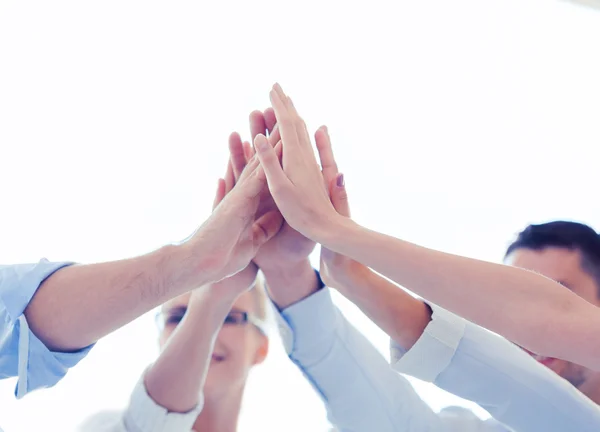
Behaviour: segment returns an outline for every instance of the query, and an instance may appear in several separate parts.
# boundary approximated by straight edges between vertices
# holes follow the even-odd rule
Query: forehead
[[[558,281],[571,280],[586,275],[581,265],[582,259],[581,253],[577,250],[571,250],[566,248],[552,247],[548,247],[541,250],[535,250],[520,248],[512,252],[506,259],[506,263],[513,266],[523,268],[537,272],[545,276]]]
[[[244,311],[251,312],[256,312],[255,304],[253,300],[253,294],[250,292],[245,292],[237,298],[233,306],[233,308]],[[186,293],[171,300],[163,304],[161,310],[169,310],[181,307],[187,307],[192,293]]]

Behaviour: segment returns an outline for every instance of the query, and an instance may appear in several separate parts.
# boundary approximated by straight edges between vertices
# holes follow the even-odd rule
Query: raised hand
[[[200,288],[201,291],[206,288],[216,291],[216,295],[227,297],[236,297],[253,286],[255,282],[258,268],[251,260],[246,267],[238,272],[216,283]],[[223,199],[233,188],[235,184],[235,179],[232,165],[230,160],[227,166],[226,174],[224,179],[219,179],[217,191],[213,204],[213,212]]]
[[[258,214],[261,194],[266,187],[266,178],[257,158],[252,157],[241,174],[237,184],[233,179],[233,167],[228,165],[226,179],[219,179],[213,212],[209,218],[186,243],[191,252],[193,258],[195,248],[204,251],[208,244],[212,251],[207,263],[201,261],[197,264],[214,270],[213,280],[217,281],[234,274],[246,268],[261,246],[273,237],[281,228],[282,218],[279,212],[274,210],[268,211]]]
[[[277,206],[289,225],[307,237],[317,241],[342,217],[336,211],[331,202],[323,181],[321,170],[317,162],[304,121],[298,114],[290,99],[285,95],[279,85],[275,85],[270,95],[283,146],[282,164],[264,135],[258,134],[254,141],[258,156],[267,178],[269,189]]]
[[[350,209],[343,174],[339,173],[337,164],[335,160],[331,145],[330,137],[326,127],[322,127],[315,133],[315,140],[321,163],[323,179],[328,188],[331,201],[336,211],[343,217],[350,218]],[[331,251],[322,245],[320,259],[320,272],[323,282],[327,285],[343,292],[346,285],[361,272],[368,271],[367,267],[341,254]]]
[[[273,269],[281,270],[291,268],[306,259],[314,249],[315,243],[294,229],[284,221],[279,232],[263,245],[258,251],[253,261],[266,273]],[[264,112],[254,111],[250,116],[250,128],[253,141],[258,134],[269,135],[268,141],[271,146],[275,146],[280,138],[273,109],[268,109]],[[233,134],[230,139],[230,152],[234,175],[237,180],[246,164],[248,159],[254,155],[254,151],[248,142],[243,144],[238,134]],[[258,213],[274,210],[279,211],[270,193],[265,187],[265,193],[261,197]]]

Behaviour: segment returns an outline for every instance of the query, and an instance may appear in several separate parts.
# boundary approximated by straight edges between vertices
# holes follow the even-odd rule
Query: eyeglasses
[[[235,309],[232,309],[224,319],[224,326],[243,326],[250,324],[256,327],[261,333],[266,334],[263,322],[252,314],[248,312]],[[179,307],[168,311],[160,311],[156,314],[155,319],[159,331],[163,331],[168,326],[176,327],[183,319],[188,309],[184,307]]]

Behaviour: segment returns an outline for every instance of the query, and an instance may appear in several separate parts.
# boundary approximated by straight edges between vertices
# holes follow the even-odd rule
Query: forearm
[[[308,259],[306,259],[295,265],[287,268],[261,268],[266,281],[267,289],[272,300],[279,309],[284,309],[308,297],[314,293],[319,289],[319,282],[317,276]]]
[[[286,329],[282,334],[284,344],[293,362],[299,367],[326,404],[331,421],[339,431],[407,431],[440,430],[440,420],[418,396],[406,379],[395,373],[377,350],[333,305],[329,290],[326,288],[281,312],[280,328]]]
[[[376,324],[395,341],[407,350],[411,348],[421,336],[431,319],[431,310],[428,305],[412,296],[399,287],[378,275],[367,267],[362,265],[358,265],[349,271],[343,285],[339,291],[357,306]]]
[[[565,341],[580,340],[576,336],[583,327],[590,326],[580,316],[589,317],[600,314],[598,310],[556,283],[542,276],[525,270],[444,253],[422,247],[360,227],[349,220],[341,220],[336,229],[326,231],[319,241],[330,249],[357,260],[428,300],[502,335],[515,342],[539,353],[557,357],[564,357],[572,347],[565,347]],[[581,349],[586,349],[589,353],[581,353],[580,361],[594,362],[591,343],[582,344]],[[600,354],[595,361],[598,367]]]
[[[200,254],[197,249],[192,253],[185,245],[167,246],[149,254],[135,258],[105,263],[71,266],[58,271],[43,282],[25,310],[25,315],[33,332],[49,348],[55,351],[74,351],[87,346],[138,317],[167,300],[210,281],[213,265],[210,261],[210,250]]]
[[[215,341],[224,320],[235,301],[235,297],[223,298],[216,298],[208,291],[196,292],[192,295],[186,316],[170,337],[158,358],[146,373],[144,380],[147,392],[156,403],[165,408],[170,412],[185,413],[193,409],[199,404],[202,390],[211,360]]]

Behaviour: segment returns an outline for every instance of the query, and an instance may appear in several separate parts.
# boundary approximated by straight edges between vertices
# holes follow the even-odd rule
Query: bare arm
[[[600,368],[600,345],[594,336],[600,328],[600,310],[546,277],[525,270],[463,257],[432,250],[363,228],[346,219],[336,225],[335,234],[326,234],[320,239],[328,248],[357,260],[405,287],[438,305],[502,335],[516,343],[540,354],[569,359],[593,368]]]
[[[257,152],[268,179],[269,189],[281,213],[292,227],[331,250],[360,262],[428,300],[502,335],[530,350],[544,355],[566,359],[600,370],[600,340],[596,337],[600,329],[600,310],[547,278],[525,270],[476,260],[432,250],[366,229],[339,215],[331,203],[303,121],[289,98],[277,84],[270,94],[285,150],[282,163],[264,137],[259,135],[255,141]]]
[[[35,335],[49,348],[56,351],[74,351],[90,345],[102,337],[169,299],[210,282],[220,280],[245,268],[260,246],[278,232],[281,225],[281,217],[278,212],[271,211],[255,219],[261,193],[267,180],[255,157],[248,164],[235,187],[220,179],[215,203],[216,207],[209,218],[188,241],[179,246],[168,246],[144,256],[115,262],[68,267],[55,273],[42,284],[26,309],[25,314]]]
[[[26,309],[25,315],[33,332],[53,351],[77,350],[93,343],[103,336],[113,331],[169,299],[210,281],[215,266],[208,261],[203,265],[185,245],[167,246],[149,254],[131,259],[90,265],[76,265],[59,270],[42,283]],[[205,250],[205,260],[210,257],[210,250]]]
[[[212,355],[215,341],[226,317],[239,294],[252,285],[256,275],[256,270],[249,269],[223,281],[193,292],[188,305],[186,315],[170,337],[158,358],[146,373],[144,382],[148,393],[155,402],[170,412],[185,413],[195,408],[199,403]],[[243,273],[250,273],[246,277]]]
[[[361,264],[354,262],[352,267],[336,275],[339,282],[334,285],[342,294],[356,305],[393,340],[399,343],[404,349],[409,350],[421,336],[431,319],[432,312],[428,305],[404,291],[400,288]]]

